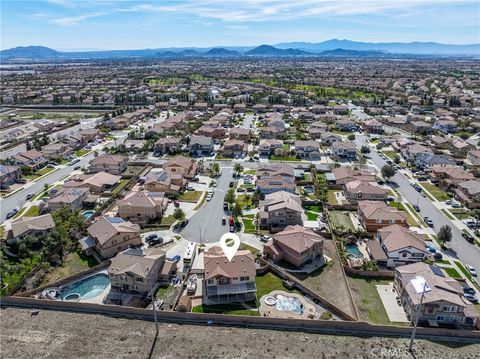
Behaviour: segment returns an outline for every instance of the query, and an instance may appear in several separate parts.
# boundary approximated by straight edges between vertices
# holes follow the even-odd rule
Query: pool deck
[[[268,294],[261,297],[260,302],[259,312],[262,317],[287,318],[298,319],[314,319],[318,317],[318,314],[314,306],[307,302],[301,295],[294,293],[289,293],[282,291],[275,290]],[[269,306],[265,303],[264,298],[271,296],[280,295],[287,297],[293,297],[299,299],[302,304],[303,304],[304,308],[303,314],[300,314],[289,311],[282,311],[277,309],[275,305]]]

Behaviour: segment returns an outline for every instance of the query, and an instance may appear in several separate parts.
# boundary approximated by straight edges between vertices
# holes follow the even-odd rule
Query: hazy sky
[[[334,38],[376,42],[403,41],[430,41],[461,44],[480,42],[480,1],[449,0],[238,0],[179,0],[173,1],[121,0],[1,0],[1,49],[30,45],[42,45],[61,50],[70,49],[128,49],[193,46],[247,45],[273,44],[280,42],[299,41],[318,42]]]

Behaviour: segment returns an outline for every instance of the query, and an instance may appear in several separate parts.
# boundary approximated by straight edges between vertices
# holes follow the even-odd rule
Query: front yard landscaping
[[[37,206],[32,206],[25,212],[24,216],[29,217],[34,217],[39,216],[40,212],[40,208]]]
[[[186,191],[179,197],[179,201],[190,202],[195,203],[199,200],[203,193],[202,191]]]
[[[348,211],[329,211],[328,213],[333,230],[335,230],[339,232],[353,232],[355,229],[352,222]]]
[[[314,221],[318,220],[318,214],[310,211],[306,211],[305,213],[307,217],[307,220],[310,221]]]
[[[44,175],[45,175],[55,170],[55,168],[44,167],[44,168],[38,170],[29,175],[25,175],[24,178],[28,180],[32,180],[32,181],[37,179]]]
[[[477,283],[476,282],[470,273],[463,265],[460,261],[456,260],[454,260],[454,262],[460,270],[465,276],[467,278],[473,283]]]
[[[451,198],[446,192],[441,190],[435,185],[431,183],[425,182],[420,185],[427,191],[438,201],[443,201],[447,200]]]
[[[469,210],[461,209],[450,209],[450,213],[454,215],[457,219],[462,220],[468,219],[471,218],[471,214]]]
[[[273,161],[302,161],[298,158],[293,156],[270,156],[269,159]]]
[[[255,206],[253,200],[253,196],[251,195],[246,194],[242,194],[237,197],[237,200],[243,209],[244,208],[246,207],[247,209],[254,208]]]
[[[170,216],[164,216],[161,221],[160,226],[161,227],[165,227],[169,228],[176,220],[173,215],[168,215]]]
[[[382,151],[385,155],[386,156],[391,160],[392,160],[398,155],[395,151],[389,150],[385,150],[383,151]]]
[[[456,269],[449,267],[442,267],[442,268],[447,274],[449,276],[453,278],[461,278],[461,276]]]
[[[245,233],[254,234],[256,233],[256,229],[252,219],[244,218],[242,219],[244,227],[244,231]]]
[[[81,157],[85,155],[90,152],[91,152],[91,150],[85,149],[81,149],[77,151],[76,150],[75,154],[77,157]]]

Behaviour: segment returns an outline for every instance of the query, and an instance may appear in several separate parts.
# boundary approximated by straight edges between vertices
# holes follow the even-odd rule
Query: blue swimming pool
[[[85,218],[87,219],[91,217],[94,213],[94,211],[88,210],[90,211],[85,211],[82,213]]]
[[[82,299],[80,300],[90,299],[95,297],[101,294],[108,286],[110,282],[107,274],[103,273],[99,273],[89,277],[81,280],[60,289],[59,297],[63,300],[75,300]]]
[[[279,294],[275,296],[276,302],[276,309],[282,311],[290,311],[299,314],[303,314],[304,308],[302,304],[299,299],[292,297],[287,297]]]
[[[357,258],[363,258],[363,255],[359,250],[357,245],[352,243],[348,243],[350,244],[346,244],[346,251],[350,254]]]

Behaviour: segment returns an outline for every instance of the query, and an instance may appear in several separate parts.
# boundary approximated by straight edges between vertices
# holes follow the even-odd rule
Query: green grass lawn
[[[254,175],[256,174],[256,170],[252,169],[248,169],[250,170],[244,170],[244,172],[243,173],[247,175]]]
[[[128,179],[121,179],[119,184],[112,190],[112,194],[114,194],[118,193],[126,186],[129,181]]]
[[[306,211],[305,213],[307,217],[307,220],[310,221],[316,221],[318,218],[318,214],[314,213],[310,211]]]
[[[463,265],[460,261],[456,260],[454,260],[454,262],[461,271],[468,279],[474,283],[475,283],[474,279],[470,273],[468,271]]]
[[[293,156],[270,156],[269,159],[275,161],[302,161],[298,158]]]
[[[86,270],[98,264],[94,257],[87,257],[75,251],[70,253],[65,257],[63,262],[61,266],[55,268],[47,274],[42,283],[44,285],[55,282],[61,279],[66,278]]]
[[[171,283],[169,286],[163,287],[159,287],[155,295],[156,298],[165,298],[165,297],[169,290],[170,290],[174,287],[173,286]]]
[[[203,193],[202,191],[187,191],[183,193],[179,198],[180,201],[196,203],[199,200]]]
[[[354,231],[354,227],[352,222],[348,213],[344,214],[343,211],[329,211],[329,215],[331,223],[334,229],[345,232],[352,232]]]
[[[256,233],[256,229],[252,219],[243,218],[244,232],[247,233],[254,234]]]
[[[314,211],[312,212],[322,213],[323,211],[323,210],[322,206],[316,205],[307,205],[303,207],[305,208],[304,209],[308,211]]]
[[[25,212],[24,216],[29,217],[34,217],[39,216],[40,212],[40,210],[38,206],[32,206]]]
[[[5,228],[4,226],[0,226],[0,240],[3,240],[5,236]]]
[[[270,272],[263,275],[256,275],[257,297],[257,301],[259,301],[261,297],[273,291],[277,290],[281,290],[287,292],[299,292],[295,290],[289,290],[283,286],[282,279]]]
[[[249,310],[244,308],[238,304],[219,304],[215,305],[200,305],[192,308],[192,312],[199,313],[211,313],[233,315],[260,316],[258,310]],[[253,305],[251,306],[256,306],[255,303],[247,303]]]
[[[176,220],[173,215],[168,215],[170,216],[166,216],[162,217],[162,219],[160,225],[162,227],[170,227]]]
[[[242,207],[242,208],[246,206],[248,208],[253,208],[254,206],[253,200],[252,197],[253,197],[252,195],[242,194],[238,196],[237,199]]]
[[[35,180],[42,176],[47,174],[55,170],[55,168],[44,167],[44,168],[38,170],[29,175],[25,175],[24,178],[28,180]]]
[[[456,220],[456,218],[449,213],[446,209],[441,209],[441,211],[445,216],[451,220]]]
[[[239,247],[240,250],[248,250],[255,256],[262,251],[260,251],[260,250],[244,243],[241,243]]]
[[[392,160],[394,159],[397,154],[398,156],[397,152],[389,150],[385,150],[383,151],[382,151],[388,158]]]
[[[91,151],[91,150],[86,149],[82,149],[75,152],[75,153],[77,157],[81,157],[85,155]]]
[[[450,277],[455,278],[461,278],[461,276],[455,268],[445,267],[442,268]]]
[[[471,214],[469,210],[463,209],[450,209],[450,213],[460,220],[464,220],[470,218],[471,218]]]
[[[439,189],[436,185],[426,182],[422,183],[421,182],[421,186],[429,192],[435,199],[439,201],[443,201],[447,200],[451,198],[447,193]]]
[[[18,213],[13,216],[12,219],[16,219],[20,217],[26,209],[25,207],[24,207],[20,209]]]
[[[335,194],[335,193],[339,191],[337,191],[329,189],[327,195],[327,203],[331,205],[337,205],[338,203]]]
[[[391,324],[380,297],[375,286],[389,283],[389,281],[381,280],[375,280],[357,277],[347,277],[350,285],[359,314],[361,320],[365,320],[374,324]]]
[[[194,210],[198,210],[205,204],[206,200],[206,196],[203,196],[202,200],[200,202],[194,209]]]
[[[399,202],[391,201],[392,202],[388,202],[388,204],[389,206],[397,209],[402,211],[406,214],[407,218],[407,223],[411,226],[416,226],[418,225],[416,219],[409,214],[410,213],[406,211],[404,206],[403,204]]]
[[[246,189],[249,188],[255,188],[255,185],[251,184],[243,184],[239,187],[246,188]]]

